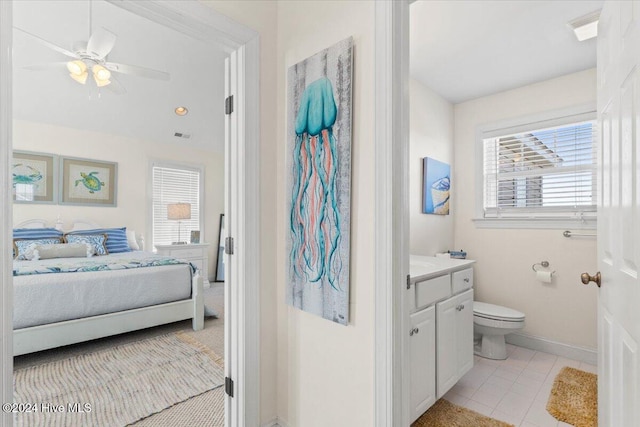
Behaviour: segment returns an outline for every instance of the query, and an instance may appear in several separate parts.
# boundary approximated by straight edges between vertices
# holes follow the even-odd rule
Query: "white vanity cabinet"
[[[436,345],[436,312],[435,305],[411,315],[411,328],[409,342],[411,366],[410,397],[411,423],[436,402],[436,354],[434,350]]]
[[[412,256],[410,265],[409,294],[410,326],[408,344],[409,357],[410,399],[411,423],[422,414],[450,389],[473,365],[473,270],[471,266],[475,261],[467,260],[441,259],[430,257]]]

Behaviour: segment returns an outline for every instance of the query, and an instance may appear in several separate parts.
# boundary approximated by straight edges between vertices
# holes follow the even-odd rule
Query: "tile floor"
[[[475,366],[444,396],[447,400],[485,415],[522,427],[561,427],[570,425],[555,419],[545,410],[546,404],[556,375],[564,365],[595,373],[596,366],[582,362],[524,348],[507,345],[508,359],[500,361],[486,359],[475,356]]]

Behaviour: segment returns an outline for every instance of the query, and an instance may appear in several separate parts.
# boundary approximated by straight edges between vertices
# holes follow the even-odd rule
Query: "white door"
[[[601,274],[598,309],[598,403],[599,427],[631,427],[640,425],[640,385],[638,344],[640,340],[640,281],[637,274],[640,264],[640,153],[637,145],[640,128],[640,30],[638,20],[640,13],[640,2],[605,2],[600,19],[598,39],[598,111],[600,136],[599,153],[598,232],[598,269]]]

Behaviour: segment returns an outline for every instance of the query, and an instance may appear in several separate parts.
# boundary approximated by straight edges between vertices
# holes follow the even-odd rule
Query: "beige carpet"
[[[512,425],[483,415],[454,404],[444,399],[440,399],[426,412],[411,425],[411,427],[513,427]]]
[[[16,426],[90,426],[117,427],[127,425],[202,393],[221,387],[224,382],[223,370],[220,364],[221,358],[210,349],[183,333],[179,332],[123,345],[93,353],[88,353],[71,358],[18,370],[14,374],[14,395],[17,403],[42,402],[47,404],[33,412],[16,414]],[[68,404],[77,404],[71,409]]]
[[[546,408],[548,412],[558,420],[571,424],[576,427],[593,427],[597,426],[597,375],[573,368],[569,367],[564,367],[555,378],[552,390]]]
[[[224,289],[222,283],[212,283],[210,289],[205,290],[205,303],[219,314],[219,319],[206,318],[204,330],[193,332],[190,321],[184,321],[102,339],[14,358],[14,367],[18,369],[68,358],[77,355],[100,350],[173,332],[182,331],[208,347],[220,356],[224,355]],[[131,426],[182,427],[224,427],[224,391],[222,386],[214,390],[209,391],[168,408],[143,420],[136,422]]]

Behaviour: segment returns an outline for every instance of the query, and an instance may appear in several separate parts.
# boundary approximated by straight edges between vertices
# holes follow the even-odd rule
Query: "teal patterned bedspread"
[[[97,271],[109,271],[173,265],[184,264],[189,264],[192,276],[197,269],[194,265],[185,260],[181,260],[173,258],[155,255],[147,252],[131,252],[124,254],[121,253],[103,256],[98,256],[90,258],[65,258],[34,261],[14,261],[13,272],[13,276],[21,276],[58,273],[92,272]]]

